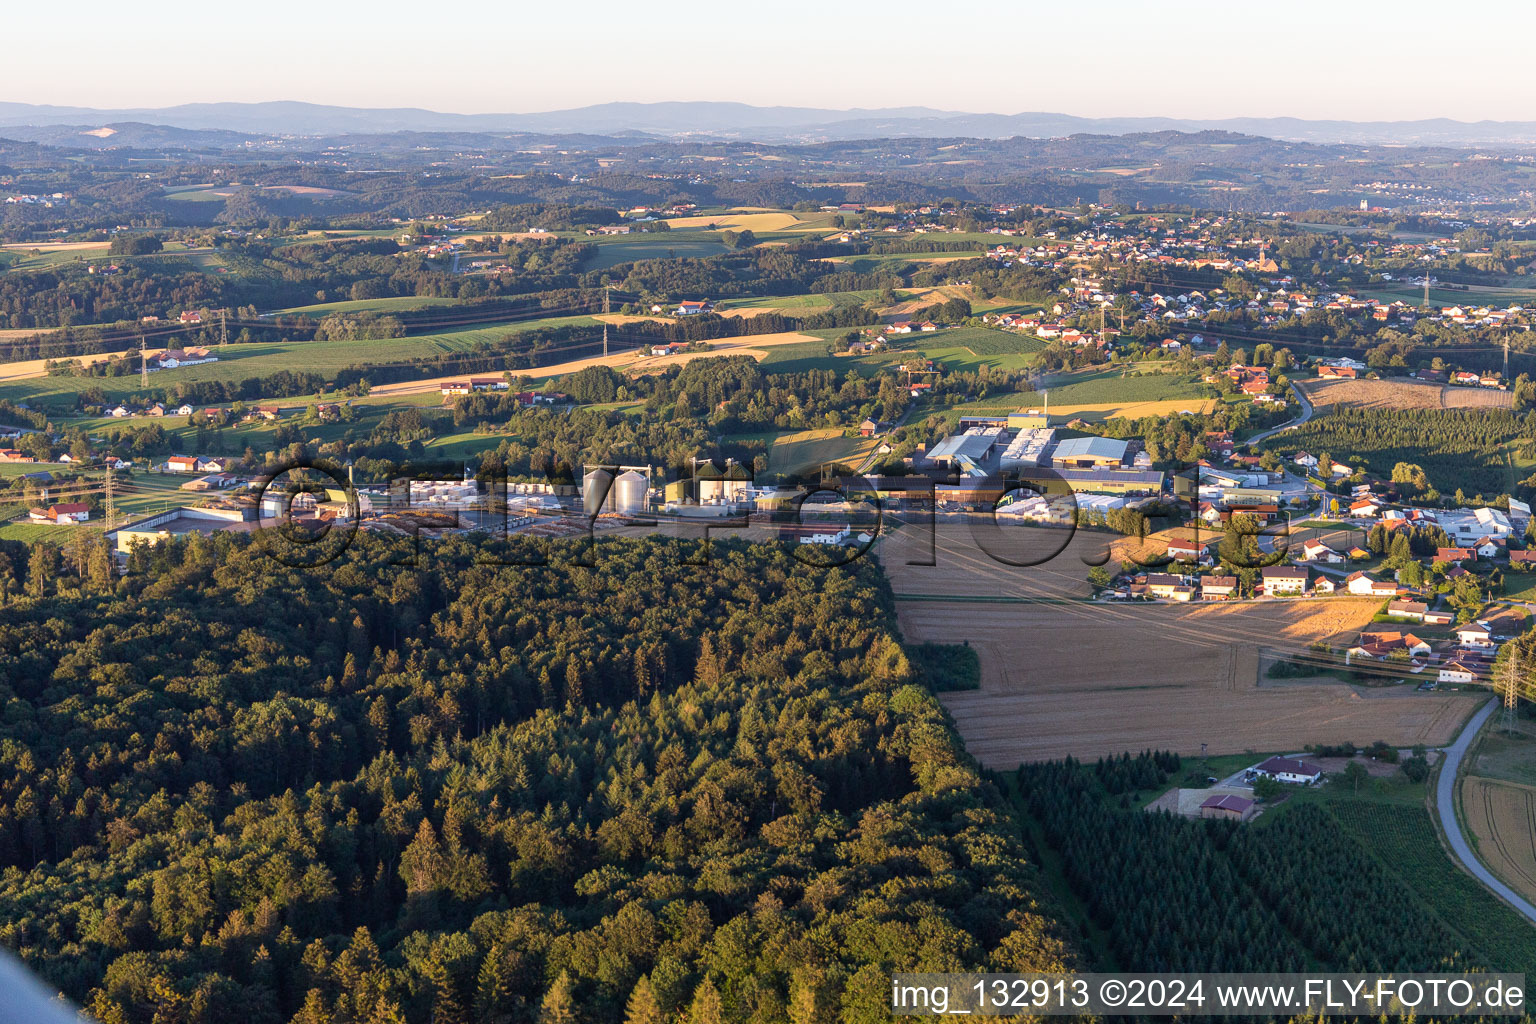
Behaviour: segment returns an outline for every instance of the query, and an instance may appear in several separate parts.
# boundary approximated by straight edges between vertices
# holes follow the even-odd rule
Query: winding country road
[[[1436,788],[1436,805],[1441,824],[1454,855],[1471,874],[1530,921],[1536,924],[1536,908],[1493,875],[1477,858],[1463,835],[1455,815],[1454,796],[1462,759],[1478,732],[1499,707],[1498,699],[1492,699],[1474,714],[1455,741],[1444,749],[1445,758],[1441,766]]]
[[[1303,424],[1310,420],[1314,412],[1313,406],[1298,387],[1292,382],[1290,389],[1300,403],[1302,410],[1301,415],[1277,426],[1261,432],[1244,442],[1244,446],[1252,446],[1277,434]]]

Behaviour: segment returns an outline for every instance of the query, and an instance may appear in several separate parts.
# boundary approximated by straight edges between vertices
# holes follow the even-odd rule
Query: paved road
[[[1478,732],[1499,707],[1498,699],[1492,699],[1472,717],[1456,740],[1446,748],[1437,783],[1436,802],[1441,824],[1456,857],[1470,873],[1530,921],[1536,924],[1536,908],[1497,878],[1477,859],[1462,833],[1455,815],[1454,800],[1457,779],[1463,757]]]
[[[1275,427],[1255,435],[1246,442],[1245,446],[1252,446],[1277,434],[1305,423],[1313,416],[1314,408],[1297,386],[1293,382],[1290,389],[1301,405],[1302,411],[1301,415]]]

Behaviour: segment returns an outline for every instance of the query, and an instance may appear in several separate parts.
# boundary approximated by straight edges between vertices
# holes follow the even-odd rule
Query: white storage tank
[[[605,470],[600,469],[587,472],[583,482],[583,505],[586,515],[595,515],[603,511],[612,510],[614,501],[613,482],[613,475]]]
[[[649,479],[644,475],[632,469],[619,475],[615,481],[612,494],[612,508],[620,514],[635,514],[645,512],[649,490]]]

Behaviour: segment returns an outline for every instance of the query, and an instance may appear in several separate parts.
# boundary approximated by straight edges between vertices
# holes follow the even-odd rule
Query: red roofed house
[[[89,506],[84,503],[53,504],[45,509],[37,508],[30,510],[29,519],[38,522],[47,522],[63,524],[68,523],[74,524],[86,522],[89,518]]]

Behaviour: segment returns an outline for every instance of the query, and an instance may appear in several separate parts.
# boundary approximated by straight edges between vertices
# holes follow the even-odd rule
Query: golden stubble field
[[[1512,404],[1512,392],[1487,389],[1445,386],[1431,383],[1396,379],[1390,380],[1368,380],[1316,379],[1297,383],[1319,414],[1335,406],[1383,409],[1507,408]]]
[[[967,528],[944,525],[934,538],[934,567],[904,565],[927,556],[924,530],[909,525],[882,545],[881,557],[898,598],[898,622],[908,642],[969,643],[981,656],[982,688],[941,695],[972,754],[988,767],[1007,770],[1025,762],[1071,755],[1084,758],[1149,748],[1199,754],[1203,742],[1211,754],[1302,749],[1307,743],[1344,741],[1439,745],[1449,741],[1478,701],[1464,694],[1416,692],[1412,687],[1361,688],[1329,679],[1279,682],[1259,678],[1261,652],[1301,652],[1313,641],[1353,639],[1380,602],[1348,598],[1174,605],[1088,603],[1083,556],[1100,557],[1109,538],[1083,534],[1047,564],[1022,569],[998,563],[977,547]],[[994,550],[1016,561],[1052,553],[1062,541],[1056,531],[1011,527],[997,535]]]

